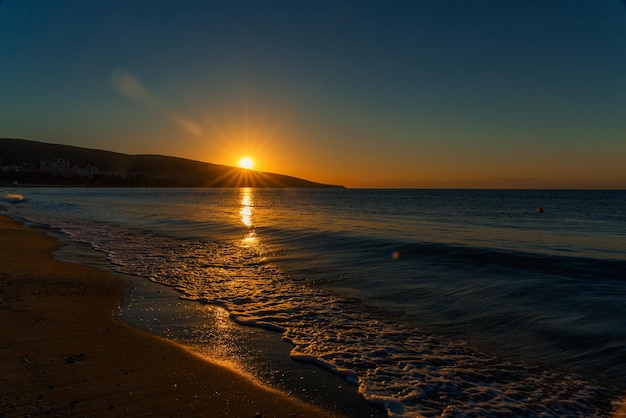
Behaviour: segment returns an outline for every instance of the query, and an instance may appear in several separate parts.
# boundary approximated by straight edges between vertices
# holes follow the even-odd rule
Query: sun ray
[[[292,129],[295,118],[294,109],[285,103],[257,98],[251,91],[243,90],[239,98],[232,97],[221,106],[208,112],[203,124],[207,131],[211,133],[211,146],[214,157],[206,158],[215,163],[241,167],[237,163],[242,156],[252,156],[254,160],[254,170],[285,171],[279,164],[289,158],[282,158],[286,148],[282,144],[287,143],[286,138],[293,136]]]

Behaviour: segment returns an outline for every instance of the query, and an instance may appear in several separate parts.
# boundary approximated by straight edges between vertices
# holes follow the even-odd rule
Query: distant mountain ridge
[[[0,183],[28,183],[46,185],[89,185],[112,186],[153,186],[176,187],[259,187],[282,188],[340,188],[344,186],[323,184],[286,175],[256,171],[202,162],[176,157],[157,155],[132,155],[108,151],[20,139],[0,138]]]

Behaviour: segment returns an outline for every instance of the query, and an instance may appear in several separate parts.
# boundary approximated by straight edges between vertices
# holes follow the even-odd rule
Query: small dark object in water
[[[68,356],[66,360],[66,364],[72,364],[78,362],[76,361],[81,361],[85,359],[85,353],[81,353],[77,354]]]

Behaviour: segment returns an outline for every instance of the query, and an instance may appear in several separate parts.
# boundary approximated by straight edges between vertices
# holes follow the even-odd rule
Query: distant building
[[[74,167],[76,171],[76,175],[80,177],[86,177],[91,178],[99,172],[99,168],[96,166],[89,164],[82,164]]]
[[[12,172],[10,173],[23,172],[24,170],[24,168],[22,166],[18,165],[0,165],[0,171],[7,173]]]
[[[86,177],[91,178],[99,173],[99,168],[95,165],[84,163],[77,164],[73,166],[70,166],[70,162],[63,159],[58,158],[56,159],[40,161],[40,172],[57,176],[70,177]]]
[[[40,172],[44,173],[56,175],[67,175],[70,167],[69,161],[58,158],[58,159],[40,161]]]

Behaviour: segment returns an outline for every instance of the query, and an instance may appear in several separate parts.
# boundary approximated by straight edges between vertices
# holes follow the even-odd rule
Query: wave
[[[584,280],[597,279],[625,280],[626,260],[624,252],[613,253],[605,251],[598,257],[589,256],[586,252],[574,249],[560,250],[563,254],[557,254],[540,250],[498,248],[488,244],[484,246],[450,243],[419,241],[394,240],[341,233],[268,229],[262,229],[261,233],[271,242],[277,245],[294,248],[307,254],[316,253],[326,256],[334,254],[346,257],[346,264],[353,266],[356,260],[364,260],[376,263],[391,258],[400,262],[421,262],[442,265],[463,265],[471,268],[489,266],[494,266],[516,270],[535,272],[539,274],[562,276]],[[332,261],[338,261],[336,256]]]
[[[507,356],[524,360],[539,359],[553,365],[601,375],[626,384],[626,370],[623,366],[626,352],[626,333],[620,323],[626,316],[626,309],[620,301],[625,289],[623,272],[626,268],[626,262],[622,260],[558,255],[440,243],[404,242],[331,233],[279,231],[281,250],[277,250],[270,260],[279,263],[283,271],[296,282],[319,287],[333,294],[357,300],[364,305],[361,310],[380,309],[388,320],[397,320],[459,340],[470,342],[475,346]]]

